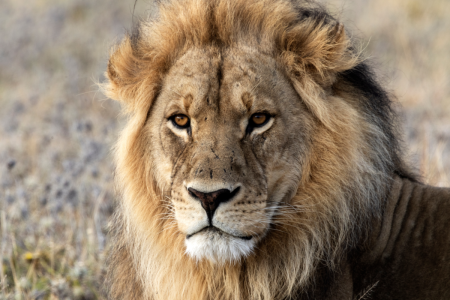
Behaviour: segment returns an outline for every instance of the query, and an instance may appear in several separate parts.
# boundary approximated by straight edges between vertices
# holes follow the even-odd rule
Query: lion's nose
[[[193,197],[200,200],[202,206],[205,210],[211,223],[213,215],[220,203],[226,202],[232,199],[239,191],[240,187],[238,187],[231,192],[231,191],[227,189],[222,189],[212,192],[205,193],[196,190],[192,188],[188,188],[189,194]]]

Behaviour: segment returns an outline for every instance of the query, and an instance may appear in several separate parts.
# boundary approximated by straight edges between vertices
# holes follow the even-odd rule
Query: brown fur
[[[112,52],[107,71],[108,81],[104,86],[107,96],[124,102],[129,120],[116,145],[117,183],[122,197],[113,226],[115,244],[110,255],[107,280],[108,294],[111,299],[279,299],[310,297],[317,299],[346,299],[359,293],[383,277],[361,275],[364,279],[355,279],[353,275],[359,272],[360,261],[348,260],[348,256],[371,244],[381,219],[395,174],[414,180],[400,158],[389,98],[373,80],[341,25],[314,3],[283,0],[175,0],[161,3],[158,17],[141,23],[134,34],[125,38]],[[251,253],[238,259],[218,263],[205,259],[196,260],[186,254],[184,243],[190,225],[189,217],[194,216],[198,205],[187,198],[182,182],[193,178],[211,183],[224,182],[242,184],[241,198],[216,213],[224,221],[235,225],[240,235],[252,235],[257,244]],[[267,131],[247,137],[239,127],[240,120],[259,104],[276,111],[274,125]],[[178,135],[165,126],[170,105],[193,119],[192,133]],[[379,254],[374,255],[368,266],[379,264]],[[197,173],[201,168],[209,168],[210,172]],[[230,223],[231,216],[239,221]]]
[[[450,280],[450,264],[448,259],[450,251],[450,236],[448,232],[450,209],[450,189],[427,186],[397,177],[392,184],[390,196],[387,202],[382,221],[374,229],[372,237],[363,252],[352,257],[352,279],[355,285],[355,290],[360,290],[364,287],[376,284],[370,294],[372,299],[450,299],[450,288],[448,284]]]

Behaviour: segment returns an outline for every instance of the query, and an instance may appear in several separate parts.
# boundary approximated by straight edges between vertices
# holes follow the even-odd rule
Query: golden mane
[[[107,71],[108,82],[103,86],[108,97],[124,102],[130,120],[121,134],[115,149],[116,165],[116,180],[122,197],[115,221],[117,246],[112,258],[108,282],[110,297],[116,298],[133,288],[136,295],[141,294],[151,299],[281,299],[292,297],[304,286],[308,285],[321,267],[338,268],[340,256],[366,238],[372,221],[381,217],[385,197],[394,172],[407,174],[399,157],[388,97],[372,80],[370,72],[361,61],[343,27],[320,7],[309,1],[267,0],[175,0],[161,2],[158,17],[140,23],[135,32],[123,40],[112,52]],[[253,254],[239,263],[218,265],[206,261],[194,262],[183,251],[183,239],[170,217],[171,211],[166,199],[167,187],[160,185],[148,152],[151,141],[144,129],[148,113],[163,84],[165,75],[177,59],[189,49],[209,47],[220,50],[235,45],[245,46],[274,58],[285,70],[295,89],[316,119],[314,134],[311,138],[311,150],[303,164],[303,175],[298,190],[290,205],[280,209],[273,221],[274,229]],[[382,95],[384,106],[380,112],[367,104],[371,95],[360,91],[355,81],[370,86]],[[121,265],[125,249],[129,253],[129,257],[136,274]],[[336,97],[348,98],[345,103]]]

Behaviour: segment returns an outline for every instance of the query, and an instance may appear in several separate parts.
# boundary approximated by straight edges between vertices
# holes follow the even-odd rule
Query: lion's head
[[[310,151],[309,138],[314,121],[275,59],[246,47],[222,50],[213,46],[187,50],[172,66],[166,76],[157,100],[154,104],[146,125],[146,132],[159,141],[150,144],[155,173],[160,187],[165,190],[180,234],[185,236],[186,253],[198,260],[207,259],[219,262],[238,261],[249,255],[268,232],[273,217],[281,203],[289,203],[296,191],[305,161],[305,153]]]
[[[153,299],[205,299],[214,295],[213,299],[268,299],[288,297],[309,281],[320,263],[332,268],[342,253],[364,238],[369,223],[381,213],[385,196],[394,172],[404,172],[397,151],[398,146],[393,131],[389,98],[374,81],[368,68],[364,65],[342,26],[322,9],[308,2],[281,0],[174,0],[161,3],[157,17],[144,22],[113,51],[108,65],[106,95],[124,102],[130,119],[116,146],[117,180],[122,199],[119,209],[123,229],[121,235],[131,254],[133,266],[147,296]]]

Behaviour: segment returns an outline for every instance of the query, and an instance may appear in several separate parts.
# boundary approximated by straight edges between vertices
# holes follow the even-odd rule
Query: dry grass
[[[100,95],[94,82],[103,78],[108,48],[131,26],[133,1],[80,0],[63,2],[54,0],[17,1],[3,0],[0,7],[0,118],[0,299],[100,299],[104,252],[108,245],[104,230],[113,208],[113,169],[109,150],[121,125],[118,105]],[[398,97],[409,155],[428,184],[450,186],[450,47],[450,2],[446,0],[423,1],[419,0],[334,0],[324,1],[364,43],[367,55],[372,58],[386,85]],[[149,3],[139,2],[137,12],[145,14],[144,8]]]

